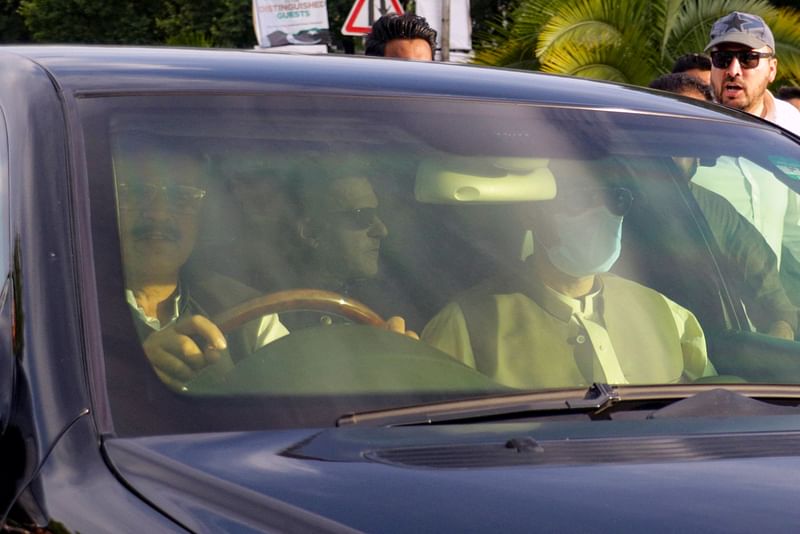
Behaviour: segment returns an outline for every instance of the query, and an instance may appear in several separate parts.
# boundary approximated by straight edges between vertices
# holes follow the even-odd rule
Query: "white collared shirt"
[[[277,314],[264,315],[261,319],[249,322],[243,328],[253,331],[246,334],[248,339],[253,339],[252,350],[256,350],[288,334],[286,327],[281,323]],[[162,325],[158,318],[148,316],[136,301],[133,291],[126,288],[125,292],[126,300],[131,307],[134,313],[142,322],[155,331],[159,331],[173,324],[179,319],[182,295],[179,287],[177,294],[173,300],[172,313],[168,322]]]

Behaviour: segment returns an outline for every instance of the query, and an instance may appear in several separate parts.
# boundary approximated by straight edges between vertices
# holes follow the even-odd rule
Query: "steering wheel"
[[[225,311],[211,318],[224,334],[252,320],[270,314],[296,310],[311,311],[336,314],[357,323],[380,327],[384,326],[385,322],[381,316],[364,304],[356,300],[334,292],[316,289],[292,289],[268,294],[249,300]]]

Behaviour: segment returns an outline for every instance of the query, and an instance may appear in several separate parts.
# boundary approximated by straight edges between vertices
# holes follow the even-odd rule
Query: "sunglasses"
[[[338,217],[346,223],[351,230],[366,230],[373,226],[375,223],[380,221],[377,210],[377,208],[359,208],[355,209],[331,212],[330,215]]]
[[[761,58],[766,58],[773,57],[773,53],[769,52],[743,51],[714,51],[710,53],[712,65],[716,68],[728,68],[735,56],[743,69],[751,69],[757,67]]]
[[[171,207],[177,212],[184,213],[194,213],[198,211],[208,191],[196,187],[176,184],[158,184],[140,183],[134,184],[120,183],[116,185],[120,208],[142,210],[152,206],[159,194],[163,196]]]
[[[555,200],[557,204],[556,209],[568,213],[577,214],[599,206],[605,206],[613,215],[622,217],[628,213],[634,200],[634,196],[630,189],[620,187],[568,190],[558,195]]]

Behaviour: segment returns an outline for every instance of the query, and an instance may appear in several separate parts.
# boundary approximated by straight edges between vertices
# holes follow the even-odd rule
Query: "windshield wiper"
[[[561,414],[566,413],[586,413],[592,416],[599,414],[622,400],[614,387],[604,383],[594,383],[585,393],[583,397],[564,399],[564,391],[555,391],[453,401],[435,404],[357,413],[343,415],[337,419],[336,426],[363,424],[382,426],[394,426],[428,424],[457,421],[465,422],[511,416],[520,417],[530,413],[540,415],[544,412]]]

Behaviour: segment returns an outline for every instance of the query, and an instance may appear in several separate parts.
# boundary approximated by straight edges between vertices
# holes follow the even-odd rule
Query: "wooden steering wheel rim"
[[[344,317],[354,322],[374,326],[384,326],[385,322],[382,317],[364,304],[356,300],[334,292],[316,289],[293,289],[266,294],[242,303],[215,316],[212,320],[224,334],[254,319],[270,314],[295,310],[305,310],[336,314]]]

